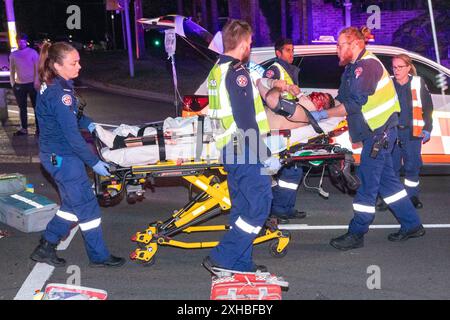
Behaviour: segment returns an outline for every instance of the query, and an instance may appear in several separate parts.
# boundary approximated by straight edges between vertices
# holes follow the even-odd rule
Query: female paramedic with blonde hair
[[[416,69],[412,63],[412,59],[406,54],[400,54],[393,57],[392,62],[392,66],[394,77],[394,83],[401,107],[398,129],[398,140],[393,150],[393,158],[394,168],[399,176],[402,167],[404,168],[405,178],[404,182],[406,190],[414,206],[418,209],[424,207],[419,198],[419,175],[422,164],[421,153],[422,144],[426,143],[430,140],[430,136],[432,129],[432,116],[433,106],[430,93],[423,79],[417,76]]]
[[[52,220],[48,224],[39,244],[32,254],[31,259],[38,262],[44,262],[57,267],[65,266],[66,261],[56,255],[56,247],[62,238],[67,236],[73,224],[79,224],[84,240],[91,267],[119,267],[125,263],[125,259],[113,256],[109,253],[103,238],[101,226],[100,209],[91,187],[91,183],[86,172],[85,165],[91,166],[97,174],[105,176],[110,175],[108,171],[109,165],[103,162],[91,151],[80,133],[79,128],[88,129],[92,133],[96,125],[87,117],[82,115],[78,115],[77,100],[75,96],[72,79],[77,77],[81,68],[79,54],[69,43],[59,42],[54,44],[46,43],[42,46],[39,64],[39,76],[41,84],[37,99],[36,115],[40,126],[39,147],[41,164],[54,180],[58,188],[61,200],[61,206]]]

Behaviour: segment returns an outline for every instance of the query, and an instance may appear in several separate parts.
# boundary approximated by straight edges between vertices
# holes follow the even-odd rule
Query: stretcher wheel
[[[271,243],[269,248],[270,250],[271,255],[276,258],[283,258],[287,253],[287,248],[286,248],[279,252],[277,249],[278,245],[278,241]]]
[[[144,267],[150,267],[154,265],[156,261],[156,257],[152,257],[149,261],[146,261],[138,260],[138,263]]]

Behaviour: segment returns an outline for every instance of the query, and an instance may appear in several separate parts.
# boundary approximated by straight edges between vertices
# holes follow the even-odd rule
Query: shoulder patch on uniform
[[[359,77],[363,72],[363,68],[361,67],[357,67],[354,72],[356,79],[360,78]]]
[[[72,104],[72,99],[71,95],[67,94],[66,94],[62,96],[62,100],[61,98],[63,104],[67,106],[71,106]]]
[[[242,87],[246,87],[248,83],[248,78],[244,75],[239,75],[236,80],[236,82],[238,85],[238,86]]]
[[[275,74],[274,71],[269,69],[269,70],[266,71],[266,77],[268,78],[272,78],[274,75]]]

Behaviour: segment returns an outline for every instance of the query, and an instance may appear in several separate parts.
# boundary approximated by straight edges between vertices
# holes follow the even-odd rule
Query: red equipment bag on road
[[[211,300],[282,300],[281,287],[288,287],[288,283],[281,278],[269,273],[236,273],[226,276],[212,276]]]

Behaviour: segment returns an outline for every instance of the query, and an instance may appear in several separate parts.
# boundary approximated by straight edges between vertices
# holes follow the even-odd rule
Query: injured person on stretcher
[[[152,125],[143,127],[131,126],[123,124],[111,131],[97,124],[96,129],[96,134],[104,146],[100,151],[105,160],[124,167],[153,164],[165,160],[179,161],[204,160],[218,160],[220,153],[215,146],[214,136],[216,132],[216,124],[208,117],[199,117],[195,116],[187,118],[168,118],[156,126]],[[300,143],[304,143],[320,134],[309,124],[309,120],[304,110],[300,105],[311,111],[326,109],[330,117],[319,122],[320,127],[326,134],[340,127],[344,118],[338,116],[333,109],[333,99],[329,95],[322,93],[313,93],[308,96],[301,97],[298,102],[290,102],[294,107],[292,116],[288,117],[276,114],[271,110],[279,106],[281,90],[275,88],[266,90],[262,89],[267,105],[266,112],[272,132],[279,130],[290,129],[289,143],[293,145]],[[266,138],[266,143],[273,154],[279,153],[287,148],[287,138],[275,134]],[[198,147],[199,143],[203,144]]]
[[[270,89],[260,82],[258,84],[259,91],[266,103],[266,114],[271,130],[292,129],[308,126],[311,123],[306,112],[327,110],[328,117],[343,117],[342,106],[335,107],[335,102],[333,98],[330,94],[321,92],[313,92],[307,96],[303,94],[298,96],[298,100],[290,100],[282,99],[282,92],[280,88],[275,87]]]

